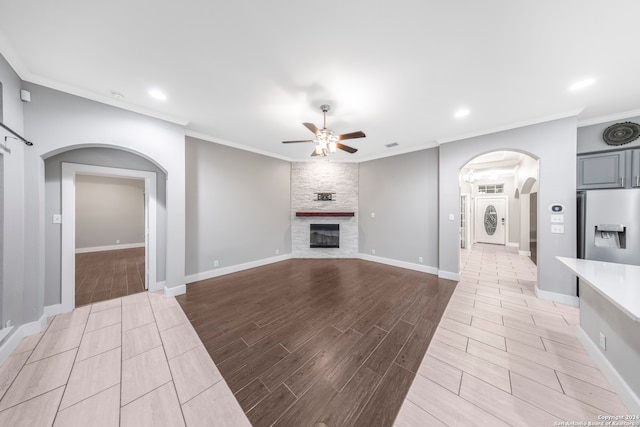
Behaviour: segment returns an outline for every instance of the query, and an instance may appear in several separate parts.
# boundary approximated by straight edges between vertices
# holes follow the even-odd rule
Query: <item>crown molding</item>
[[[586,126],[625,119],[627,119],[631,117],[640,116],[640,109],[634,110],[612,114],[589,119],[581,120],[578,121],[578,127],[584,127]]]

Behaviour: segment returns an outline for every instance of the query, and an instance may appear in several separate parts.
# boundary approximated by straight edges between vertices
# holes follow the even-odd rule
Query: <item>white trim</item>
[[[525,256],[529,257],[531,256],[531,252],[529,251],[525,251],[519,250],[518,253],[520,256]]]
[[[46,318],[54,316],[65,312],[63,304],[54,304],[56,305],[45,306],[43,312],[43,316]]]
[[[536,118],[493,128],[478,131],[451,137],[441,138],[437,139],[436,141],[439,145],[447,143],[471,138],[505,131],[533,125],[557,120],[572,117],[577,117],[582,111],[585,108],[583,107],[577,109],[548,116]]]
[[[638,110],[634,110],[607,115],[589,119],[581,120],[577,121],[577,128],[581,127],[613,121],[624,119],[628,119],[636,116],[640,116],[640,109],[636,109]]]
[[[8,338],[0,344],[0,365],[2,365],[19,345],[24,335],[21,326]]]
[[[628,384],[597,346],[589,337],[579,324],[576,331],[577,337],[606,378],[615,390],[631,414],[640,414],[640,398],[634,392]]]
[[[14,329],[14,326],[8,326],[10,327],[6,327],[0,330],[0,342],[7,336],[8,336],[10,332]]]
[[[542,290],[536,284],[535,289],[535,295],[540,299],[556,302],[567,305],[579,307],[579,299],[577,296],[573,296]]]
[[[393,266],[426,273],[436,275],[438,274],[438,269],[434,267],[402,261],[371,255],[363,253],[357,253],[358,258],[363,260],[380,263]]]
[[[183,284],[175,287],[169,288],[168,289],[165,285],[164,288],[164,296],[167,297],[173,297],[187,293],[186,292],[186,286],[187,285]]]
[[[145,258],[146,272],[145,285],[152,291],[162,290],[157,287],[156,279],[157,261],[157,191],[156,182],[157,178],[155,172],[106,167],[62,162],[62,230],[61,259],[61,302],[63,307],[62,312],[71,312],[75,307],[75,178],[77,173],[105,176],[128,177],[144,179],[145,183],[145,235],[146,245]]]
[[[438,274],[437,272],[439,278],[448,279],[446,280],[460,281],[460,275],[459,273],[455,273],[442,270],[438,270]]]
[[[245,151],[254,153],[283,160],[290,162],[296,162],[297,160],[270,152],[223,139],[187,129],[185,131],[185,135],[191,137],[196,138],[201,140],[239,149]]]
[[[508,247],[519,247],[519,243],[515,242],[507,242],[506,245]]]
[[[121,244],[104,246],[81,248],[76,248],[75,251],[76,254],[81,253],[86,253],[106,251],[136,248],[145,247],[145,243],[132,243],[130,244]]]
[[[235,265],[231,266],[194,274],[185,277],[185,281],[187,284],[199,281],[221,276],[269,264],[291,259],[291,253],[277,256]]]
[[[44,313],[38,320],[21,325],[9,338],[0,345],[0,364],[1,366],[19,345],[23,338],[32,335],[42,332],[46,328],[47,317]]]

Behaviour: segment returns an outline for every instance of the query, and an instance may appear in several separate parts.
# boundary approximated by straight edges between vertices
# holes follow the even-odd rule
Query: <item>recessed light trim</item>
[[[582,89],[589,86],[593,85],[596,81],[595,78],[589,78],[577,82],[573,84],[569,87],[569,90],[573,91]]]
[[[155,99],[164,101],[165,99],[166,101],[167,97],[165,93],[157,89],[153,89],[148,91],[149,95]]]
[[[457,110],[454,115],[455,118],[462,118],[467,116],[470,114],[470,110],[465,108],[460,108],[462,109]]]

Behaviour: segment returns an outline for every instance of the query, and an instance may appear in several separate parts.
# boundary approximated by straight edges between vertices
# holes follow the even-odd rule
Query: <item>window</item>
[[[481,194],[489,194],[504,193],[504,184],[487,184],[485,185],[478,185],[478,193]]]

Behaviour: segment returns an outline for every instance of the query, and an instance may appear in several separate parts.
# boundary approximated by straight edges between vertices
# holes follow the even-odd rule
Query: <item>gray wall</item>
[[[359,170],[360,187],[359,192],[359,252],[370,255],[373,248],[376,252],[375,256],[411,263],[418,264],[418,257],[423,257],[423,265],[433,267],[438,267],[438,148],[434,148],[381,159],[360,163]],[[375,213],[375,218],[371,218],[371,213]]]
[[[26,261],[31,267],[26,273],[25,282],[34,284],[32,292],[25,293],[24,298],[29,304],[28,320],[37,320],[43,315],[44,305],[59,304],[60,282],[59,269],[60,245],[55,242],[59,237],[59,229],[51,241],[51,215],[56,212],[50,203],[61,203],[54,193],[48,194],[54,186],[59,193],[59,185],[45,178],[45,160],[57,155],[78,149],[106,147],[111,150],[97,155],[93,160],[80,156],[71,162],[135,169],[146,169],[136,160],[129,164],[113,154],[121,151],[135,154],[134,158],[152,163],[156,171],[165,171],[165,178],[158,176],[158,195],[167,195],[164,204],[167,213],[158,212],[158,231],[164,230],[166,238],[163,242],[158,235],[157,284],[150,284],[150,289],[159,290],[164,285],[170,288],[181,286],[184,282],[184,127],[37,85],[25,83],[25,87],[31,91],[31,102],[24,105],[26,134],[34,142],[34,146],[25,157],[25,169],[30,172],[25,176],[26,221],[32,226],[25,231]],[[166,214],[165,220],[159,217]]]
[[[291,252],[290,218],[290,163],[280,160],[197,139],[186,137],[186,275],[214,271],[214,261],[219,260],[219,267],[226,267],[272,257],[279,251],[280,255]]]
[[[583,153],[633,148],[636,148],[640,147],[640,138],[630,143],[620,146],[612,146],[608,145],[603,141],[602,136],[605,129],[613,124],[627,122],[640,123],[640,115],[626,119],[622,119],[578,128],[577,133],[577,153]]]
[[[0,152],[4,162],[3,173],[4,188],[2,194],[3,198],[2,209],[3,228],[2,235],[3,255],[2,282],[2,306],[0,310],[3,324],[9,319],[16,327],[25,322],[25,308],[30,305],[30,301],[24,297],[25,286],[33,288],[32,284],[25,283],[25,269],[32,269],[33,266],[25,264],[25,227],[33,225],[25,222],[25,167],[24,152],[30,149],[21,142],[10,138],[5,144],[11,149],[11,153]],[[19,97],[22,84],[21,80],[4,58],[0,54],[0,79],[3,85],[3,123],[24,136],[24,128],[23,105]],[[4,145],[4,136],[11,136],[4,129],[0,129],[0,137]]]
[[[158,201],[157,210],[157,281],[165,281],[166,250],[166,231],[167,227],[166,210],[166,176],[164,172],[151,162],[135,154],[116,149],[97,147],[89,147],[67,151],[51,157],[45,160],[45,281],[45,306],[61,303],[61,285],[60,281],[61,263],[60,247],[61,243],[61,224],[53,224],[51,220],[53,214],[61,213],[61,163],[63,162],[155,172],[157,176],[157,197]]]
[[[76,179],[76,234],[75,249],[87,249],[118,245],[139,244],[145,244],[145,213],[144,180],[77,174]]]
[[[450,273],[459,273],[459,191],[458,176],[460,168],[477,155],[497,150],[517,150],[539,158],[538,217],[538,285],[540,290],[568,296],[576,296],[576,285],[575,276],[571,274],[556,260],[555,256],[576,257],[576,118],[572,117],[448,143],[440,145],[440,189],[439,218],[440,240],[440,270]],[[564,234],[551,234],[550,229],[550,213],[547,208],[552,203],[562,203],[566,209]],[[447,220],[450,213],[455,214],[455,221]]]

